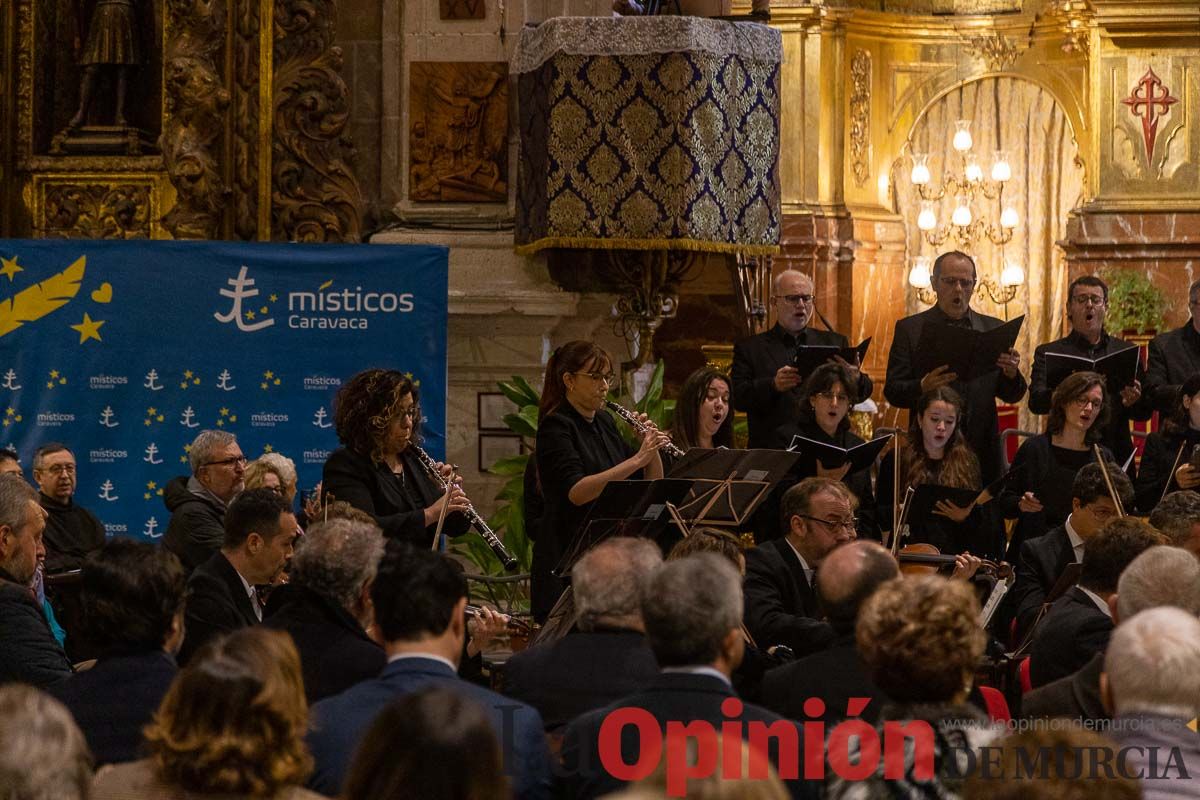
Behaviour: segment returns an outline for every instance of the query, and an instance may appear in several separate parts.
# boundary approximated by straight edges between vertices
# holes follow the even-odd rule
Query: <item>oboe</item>
[[[465,513],[472,526],[481,536],[501,562],[506,571],[514,571],[518,566],[518,560],[507,549],[501,540],[469,503],[464,513]],[[441,473],[432,457],[420,447],[410,443],[410,447],[429,475],[441,486],[443,490],[448,492],[451,488],[450,483]]]
[[[508,615],[504,615],[506,628],[511,632],[527,635],[532,634],[532,629],[530,625],[524,621]],[[482,614],[480,607],[469,604],[465,606],[464,612],[468,616],[474,618],[480,618]]]
[[[649,427],[641,422],[633,412],[626,408],[612,401],[606,401],[606,406],[613,412],[631,426],[640,434],[645,432]],[[672,457],[677,458],[684,455],[684,450],[671,442],[669,442],[660,448]]]

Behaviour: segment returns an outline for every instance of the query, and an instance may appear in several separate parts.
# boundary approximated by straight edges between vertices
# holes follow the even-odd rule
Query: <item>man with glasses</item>
[[[1191,317],[1182,327],[1156,336],[1149,344],[1149,356],[1144,391],[1147,395],[1153,408],[1163,413],[1170,413],[1177,403],[1180,386],[1191,376],[1200,372],[1200,279],[1196,279],[1189,287],[1189,308]]]
[[[33,477],[40,491],[39,502],[48,515],[43,538],[46,551],[45,573],[49,575],[81,567],[87,555],[103,546],[106,535],[104,524],[90,511],[72,501],[77,485],[76,461],[71,451],[62,442],[47,443],[36,451],[33,461]]]
[[[748,415],[749,448],[770,448],[773,433],[782,425],[795,422],[799,411],[801,385],[805,377],[792,365],[797,348],[802,345],[849,347],[848,338],[834,331],[810,329],[809,324],[815,312],[813,281],[806,275],[796,270],[784,270],[773,281],[772,304],[777,316],[777,324],[768,331],[735,343],[731,374],[734,408]],[[837,358],[857,382],[857,396],[861,399],[869,398],[874,387],[871,379],[859,370],[859,366]]]
[[[224,518],[228,505],[244,487],[244,475],[247,462],[234,435],[224,431],[204,430],[194,440],[188,453],[192,474],[175,478],[164,487],[164,503],[172,515],[163,540],[164,546],[178,556],[189,574],[220,549],[224,536]]]
[[[1076,278],[1069,286],[1066,312],[1073,331],[1067,336],[1035,348],[1030,383],[1029,410],[1037,415],[1050,413],[1053,388],[1047,385],[1047,353],[1077,356],[1093,360],[1137,346],[1110,335],[1104,330],[1109,288],[1098,276],[1087,275]],[[1123,388],[1119,397],[1110,398],[1111,412],[1108,425],[1102,433],[1103,441],[1109,448],[1118,462],[1124,464],[1133,450],[1129,420],[1147,420],[1154,412],[1143,395],[1141,381],[1135,379]]]
[[[914,365],[917,349],[926,323],[942,323],[967,330],[988,331],[1004,324],[1002,320],[981,314],[969,307],[977,279],[975,265],[971,257],[959,251],[942,253],[935,261],[932,270],[932,283],[938,299],[934,307],[896,322],[883,393],[889,403],[899,408],[912,409],[923,394],[948,385],[964,397],[967,407],[966,420],[962,427],[964,437],[979,458],[984,486],[1000,475],[1002,463],[995,397],[1007,403],[1020,402],[1028,385],[1019,370],[1020,356],[1013,348],[998,357],[994,370],[965,383],[946,366],[937,367],[925,375],[916,374]]]

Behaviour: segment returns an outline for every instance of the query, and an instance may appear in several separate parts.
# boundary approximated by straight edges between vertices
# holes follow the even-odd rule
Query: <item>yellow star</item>
[[[17,265],[17,257],[9,259],[0,258],[0,262],[3,266],[0,269],[0,275],[4,275],[8,277],[11,283],[15,278],[15,274],[23,270],[23,268]]]
[[[186,456],[180,456],[179,460],[180,460],[181,463],[187,463],[188,460]]]
[[[192,446],[191,444],[185,444],[183,448],[185,452],[190,453]]]
[[[6,409],[6,416],[12,416],[15,414],[15,410],[11,407]]]
[[[229,412],[229,409],[225,407],[222,407],[219,412],[221,416],[228,416]]]
[[[193,376],[193,372],[190,370],[188,370],[184,372],[184,378],[187,379],[191,379]]]
[[[48,381],[46,385],[48,389],[50,389],[54,388],[54,384],[53,381]]]
[[[9,419],[5,418],[1,423],[4,427],[8,427],[11,423]]]
[[[253,320],[255,317],[255,312],[252,310],[245,310],[244,315],[245,319],[249,320]]]
[[[53,379],[57,379],[60,375],[59,371],[55,370],[51,370],[49,373],[49,377]]]
[[[149,407],[147,410],[147,414],[151,416],[154,416],[157,412],[156,408],[154,407]]]
[[[269,444],[268,444],[264,446],[264,452],[268,453],[273,452],[273,447]]]
[[[219,427],[223,427],[224,425],[224,420],[222,419],[218,419],[215,424]]]
[[[89,339],[94,339],[98,341],[102,341],[99,333],[99,328],[106,322],[102,320],[98,321],[93,321],[85,311],[82,323],[75,325],[68,326],[72,329],[80,332],[80,339],[79,343],[82,344]]]
[[[180,389],[184,389],[188,388],[188,383],[187,385],[186,381],[180,383]]]
[[[147,493],[144,493],[144,498],[145,500],[149,500],[151,496],[149,492],[145,492]]]
[[[157,485],[155,481],[150,481],[148,482],[147,483],[147,488],[152,490],[156,488]]]
[[[274,377],[274,372],[269,370],[264,372],[263,377],[269,380]]]
[[[261,388],[261,389],[266,390],[268,387],[268,383],[264,382],[260,384]]]
[[[149,419],[145,419],[144,421],[144,425],[146,426],[150,426],[151,422]]]
[[[277,294],[272,293],[269,297],[270,302],[272,303],[277,302],[278,298]]]

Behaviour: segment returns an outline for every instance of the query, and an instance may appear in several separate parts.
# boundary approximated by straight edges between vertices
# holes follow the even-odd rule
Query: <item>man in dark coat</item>
[[[768,448],[775,430],[784,424],[794,422],[799,410],[800,390],[806,375],[801,375],[792,362],[800,345],[849,347],[848,341],[844,335],[831,331],[815,330],[809,326],[815,311],[813,281],[805,274],[794,270],[787,270],[778,274],[773,281],[772,299],[777,309],[777,323],[771,330],[735,343],[731,373],[735,409],[747,413],[750,448]],[[860,401],[869,398],[873,390],[872,380],[859,370],[859,364],[850,364],[838,358],[857,381],[856,394]]]
[[[889,403],[899,408],[912,409],[924,393],[948,385],[964,397],[967,407],[967,418],[963,430],[964,436],[979,458],[984,484],[990,483],[1000,474],[1002,463],[995,399],[1010,403],[1020,402],[1026,391],[1026,382],[1019,370],[1020,356],[1014,348],[998,356],[995,369],[964,383],[944,364],[923,375],[917,373],[916,364],[919,345],[926,324],[941,323],[966,330],[989,331],[1005,323],[1001,320],[975,312],[968,306],[977,280],[975,265],[970,256],[958,251],[950,251],[939,256],[933,264],[932,279],[938,303],[928,310],[899,320],[896,324],[889,356],[884,394]]]
[[[104,545],[106,534],[104,526],[92,512],[72,501],[77,486],[75,457],[67,447],[60,443],[48,443],[37,450],[33,462],[33,476],[40,490],[39,502],[48,514],[44,540],[46,551],[45,571],[50,574],[79,568],[87,555]]]
[[[1148,350],[1148,363],[1144,391],[1148,395],[1153,408],[1163,413],[1168,413],[1174,408],[1181,385],[1190,377],[1200,372],[1200,278],[1189,286],[1189,308],[1192,316],[1182,327],[1158,335],[1150,343]]]
[[[244,475],[247,462],[234,435],[225,431],[205,430],[196,437],[188,451],[192,475],[174,478],[164,488],[164,503],[172,515],[162,545],[175,553],[189,573],[205,562],[221,548],[224,537],[223,519],[228,505],[244,487]]]

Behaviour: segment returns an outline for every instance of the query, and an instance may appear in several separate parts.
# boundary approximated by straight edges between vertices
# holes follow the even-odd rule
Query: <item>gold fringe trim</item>
[[[516,255],[532,255],[541,250],[551,248],[617,250],[681,250],[699,252],[737,254],[753,256],[778,254],[782,249],[777,245],[755,244],[745,244],[688,239],[605,239],[586,237],[546,237],[527,244],[513,246]]]

